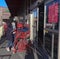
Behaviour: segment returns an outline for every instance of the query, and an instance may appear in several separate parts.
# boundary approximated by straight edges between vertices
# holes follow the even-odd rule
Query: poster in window
[[[58,21],[58,3],[56,3],[58,2],[54,3],[50,5],[49,4],[48,11],[48,22],[51,23],[57,23]]]

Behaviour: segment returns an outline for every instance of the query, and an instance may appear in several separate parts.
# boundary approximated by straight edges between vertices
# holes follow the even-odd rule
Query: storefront
[[[34,3],[33,7],[31,7],[30,16],[30,30],[31,30],[30,34],[31,34],[30,38],[33,42],[35,47],[39,49],[38,46],[40,47],[43,46],[43,34],[44,22],[44,2],[39,2],[37,3],[38,2]]]
[[[59,31],[59,4],[58,0],[51,0],[53,1],[49,1],[47,2],[46,0],[44,7],[44,36],[43,43],[44,41],[43,45],[44,43],[44,48],[50,57],[52,59],[59,59],[58,56],[58,48],[59,34],[60,34]]]

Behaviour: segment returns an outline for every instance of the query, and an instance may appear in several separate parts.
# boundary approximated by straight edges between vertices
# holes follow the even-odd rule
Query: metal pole
[[[33,45],[33,14],[30,14],[30,39],[32,42]]]
[[[38,30],[39,18],[39,8],[37,8],[37,41],[38,43]],[[37,45],[38,45],[39,44],[37,44]]]
[[[59,2],[59,33],[58,44],[58,59],[60,59],[60,0]]]
[[[45,50],[45,34],[46,22],[46,4],[44,7],[44,29],[43,40],[43,47]]]
[[[51,58],[53,59],[54,57],[54,33],[52,33],[52,51]],[[53,31],[55,28],[55,24],[53,22]]]

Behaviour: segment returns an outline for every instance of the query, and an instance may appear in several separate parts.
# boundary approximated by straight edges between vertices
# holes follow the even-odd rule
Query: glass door
[[[38,42],[38,14],[39,10],[40,9],[36,8],[31,11],[31,15],[30,19],[31,17],[30,22],[30,27],[32,32],[30,33],[32,33],[31,37],[33,38],[33,42],[36,47],[38,46],[36,46]]]
[[[37,39],[37,34],[38,36],[37,32],[38,28],[38,23],[37,25],[38,21],[38,8],[37,8],[32,11],[33,17],[33,36],[34,38],[32,39]]]
[[[58,51],[58,37],[59,25],[58,12],[58,1],[52,1],[46,4],[45,3],[45,8],[44,12],[45,10],[44,19],[44,47],[48,54],[51,58],[52,59],[57,59]]]

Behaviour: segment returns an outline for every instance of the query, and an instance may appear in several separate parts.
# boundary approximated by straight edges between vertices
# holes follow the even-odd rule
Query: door
[[[46,3],[45,8],[44,12],[45,10],[44,20],[44,41],[43,39],[44,43],[44,47],[46,51],[51,58],[52,59],[59,59],[57,58],[58,56],[58,35],[59,37],[58,33],[59,29],[59,25],[58,12],[58,1],[51,1],[53,2]]]

